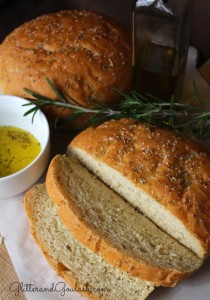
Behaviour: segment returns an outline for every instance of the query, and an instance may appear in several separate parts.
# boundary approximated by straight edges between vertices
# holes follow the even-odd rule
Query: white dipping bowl
[[[13,126],[24,129],[34,135],[34,137],[40,142],[42,150],[39,154],[31,163],[21,170],[11,175],[0,178],[0,198],[5,198],[13,196],[18,194],[26,190],[34,184],[41,176],[45,170],[47,166],[49,158],[50,152],[50,135],[49,126],[46,118],[44,114],[39,110],[36,114],[32,124],[32,113],[24,117],[24,113],[29,110],[33,106],[22,106],[22,105],[30,102],[25,99],[13,96],[4,96],[0,95],[0,126]],[[1,146],[1,140],[0,143]]]

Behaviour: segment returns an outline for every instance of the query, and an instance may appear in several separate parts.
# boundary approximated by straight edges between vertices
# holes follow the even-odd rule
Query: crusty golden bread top
[[[66,93],[85,106],[90,106],[88,98],[92,97],[97,98],[112,104],[119,100],[119,94],[113,91],[113,87],[125,92],[130,89],[132,73],[130,39],[128,33],[123,27],[104,15],[89,11],[83,11],[74,10],[70,11],[63,11],[42,16],[24,24],[9,34],[0,47],[0,84],[4,94],[10,94],[25,97],[30,96],[23,91],[24,87],[40,93],[45,96],[55,98],[55,95],[50,88],[46,81],[46,76],[55,84],[60,91]]]
[[[194,140],[183,136],[175,132],[168,129],[137,123],[133,120],[129,119],[122,119],[118,121],[109,121],[95,128],[89,128],[82,132],[71,142],[70,147],[74,147],[83,150],[98,160],[106,164],[119,172],[130,180],[161,204],[184,224],[188,230],[200,240],[202,245],[206,252],[210,252],[210,157],[209,150]]]

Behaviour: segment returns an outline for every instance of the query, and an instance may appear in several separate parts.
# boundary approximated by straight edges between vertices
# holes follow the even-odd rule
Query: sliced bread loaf
[[[149,220],[137,211],[121,197],[114,192],[100,181],[85,168],[81,166],[78,161],[70,157],[58,155],[51,161],[48,171],[46,181],[47,190],[50,197],[56,205],[58,214],[79,241],[91,250],[100,255],[111,264],[133,276],[152,282],[156,285],[173,286],[180,280],[188,276],[202,264],[202,260],[189,250],[161,230]]]
[[[59,275],[63,277],[70,285],[82,294],[91,299],[99,299],[114,300],[118,299],[127,300],[144,300],[152,292],[154,288],[151,284],[136,278],[131,277],[130,275],[115,268],[100,257],[85,247],[77,240],[63,223],[57,214],[56,208],[47,193],[45,185],[39,184],[30,189],[26,194],[24,200],[24,204],[30,223],[31,231],[33,235],[49,262]]]
[[[73,155],[104,182],[154,222],[161,228],[194,252],[200,257],[204,257],[208,255],[210,251],[210,155],[209,150],[194,140],[183,136],[168,129],[137,123],[133,120],[129,119],[122,119],[118,121],[113,120],[105,123],[95,128],[89,128],[78,135],[70,144],[66,154]]]

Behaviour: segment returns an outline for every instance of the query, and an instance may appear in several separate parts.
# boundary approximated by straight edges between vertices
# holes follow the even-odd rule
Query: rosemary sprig
[[[61,94],[52,82],[47,77],[47,81],[56,96],[56,100],[54,100],[34,92],[26,88],[24,90],[34,98],[30,103],[23,105],[26,106],[33,106],[24,115],[24,116],[32,114],[32,121],[37,111],[47,106],[60,109],[55,122],[55,127],[60,124],[61,118],[61,113],[65,110],[71,110],[71,114],[62,120],[63,123],[68,122],[82,115],[89,114],[89,125],[96,125],[110,119],[133,118],[145,122],[161,126],[168,126],[174,129],[183,130],[187,129],[190,134],[195,136],[200,139],[205,139],[210,136],[210,113],[206,109],[201,96],[194,83],[195,95],[192,99],[192,103],[190,104],[177,101],[173,97],[167,102],[148,94],[141,94],[135,91],[133,91],[128,95],[116,90],[123,98],[121,102],[113,108],[110,107],[104,103],[91,100],[92,108],[85,107],[66,94]],[[193,105],[194,100],[199,100],[200,107]]]

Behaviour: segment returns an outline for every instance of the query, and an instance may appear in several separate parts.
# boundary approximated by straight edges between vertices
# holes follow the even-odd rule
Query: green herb
[[[116,90],[117,93],[120,93],[123,99],[119,104],[114,107],[111,107],[104,103],[89,99],[92,104],[92,108],[85,107],[69,96],[70,95],[60,93],[52,82],[47,77],[47,81],[56,96],[56,100],[51,99],[34,92],[28,89],[23,89],[34,98],[31,103],[25,104],[23,106],[34,106],[23,115],[33,114],[32,120],[39,109],[48,106],[61,109],[60,110],[55,121],[55,128],[61,123],[69,122],[78,117],[83,115],[88,114],[89,118],[89,125],[96,125],[110,119],[131,118],[144,122],[161,126],[166,126],[183,131],[184,130],[200,139],[206,139],[210,134],[210,112],[206,109],[201,96],[194,83],[195,95],[192,99],[192,103],[190,104],[177,101],[173,97],[168,101],[164,101],[148,94],[141,94],[135,91],[133,91],[128,95]],[[64,110],[68,110],[72,111],[70,115],[61,120],[61,114]],[[197,101],[201,104],[196,107],[193,103]]]

